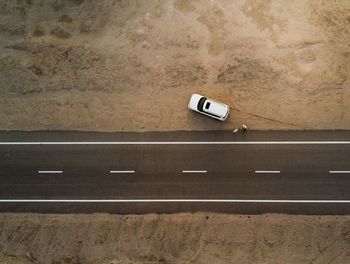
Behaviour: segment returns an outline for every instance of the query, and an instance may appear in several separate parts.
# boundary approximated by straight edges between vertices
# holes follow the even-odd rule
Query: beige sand
[[[323,0],[219,0],[205,1],[171,0],[158,1],[144,0],[133,1],[91,0],[32,0],[22,1],[0,0],[0,130],[14,129],[25,130],[49,129],[121,131],[232,129],[243,122],[253,129],[350,129],[350,0],[333,1]],[[187,111],[187,100],[194,91],[228,103],[233,109],[231,117],[227,123],[220,123]]]
[[[0,263],[68,263],[72,264],[85,263],[113,264],[144,263],[177,263],[181,264],[190,263],[216,264],[227,263],[281,263],[286,264],[293,263],[311,263],[318,264],[323,263],[344,264],[350,262],[350,217],[328,216],[307,216],[263,215],[253,216],[197,213],[197,214],[117,216],[99,214],[91,215],[50,215],[6,214],[0,215]]]

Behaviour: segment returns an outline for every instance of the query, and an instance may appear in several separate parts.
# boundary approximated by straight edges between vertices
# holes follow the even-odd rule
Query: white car
[[[228,105],[219,102],[201,95],[197,94],[192,94],[192,95],[188,104],[189,109],[199,113],[203,114],[221,121],[225,121],[227,119],[230,110]]]

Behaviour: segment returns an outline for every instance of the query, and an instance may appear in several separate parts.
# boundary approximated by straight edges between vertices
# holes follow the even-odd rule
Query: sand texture
[[[265,263],[301,264],[306,263],[320,264],[325,263],[342,264],[350,262],[350,216],[292,216],[273,214],[249,216],[245,215],[234,215],[198,213],[194,214],[155,215],[131,215],[127,216],[102,214],[86,215],[51,215],[29,214],[0,214],[0,262],[12,264],[47,263],[64,264],[88,264],[92,263],[107,264],[166,264],[175,263],[182,264],[191,263],[212,264],[233,263],[237,264],[250,263],[258,264]]]
[[[350,0],[333,1],[325,0],[216,0],[208,1],[168,0],[161,1],[141,0],[65,0],[0,0],[0,130],[88,130],[111,131],[196,130],[231,129],[242,123],[254,129],[350,129]],[[188,97],[195,92],[200,93],[229,104],[232,108],[231,117],[225,124],[195,114],[187,110]]]

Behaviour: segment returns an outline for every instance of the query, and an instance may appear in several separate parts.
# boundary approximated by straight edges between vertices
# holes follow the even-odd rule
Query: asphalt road
[[[0,132],[0,211],[21,212],[54,212],[71,213],[92,212],[141,213],[160,212],[167,213],[189,211],[212,211],[233,213],[260,213],[271,212],[313,214],[350,214],[350,131],[280,132],[260,132],[250,131],[238,134],[211,131],[207,132],[118,133],[50,132]]]

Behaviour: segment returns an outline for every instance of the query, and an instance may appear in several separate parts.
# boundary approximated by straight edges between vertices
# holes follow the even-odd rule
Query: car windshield
[[[207,98],[206,97],[202,97],[199,101],[198,103],[198,107],[197,107],[199,111],[203,111],[203,107],[205,102]]]

